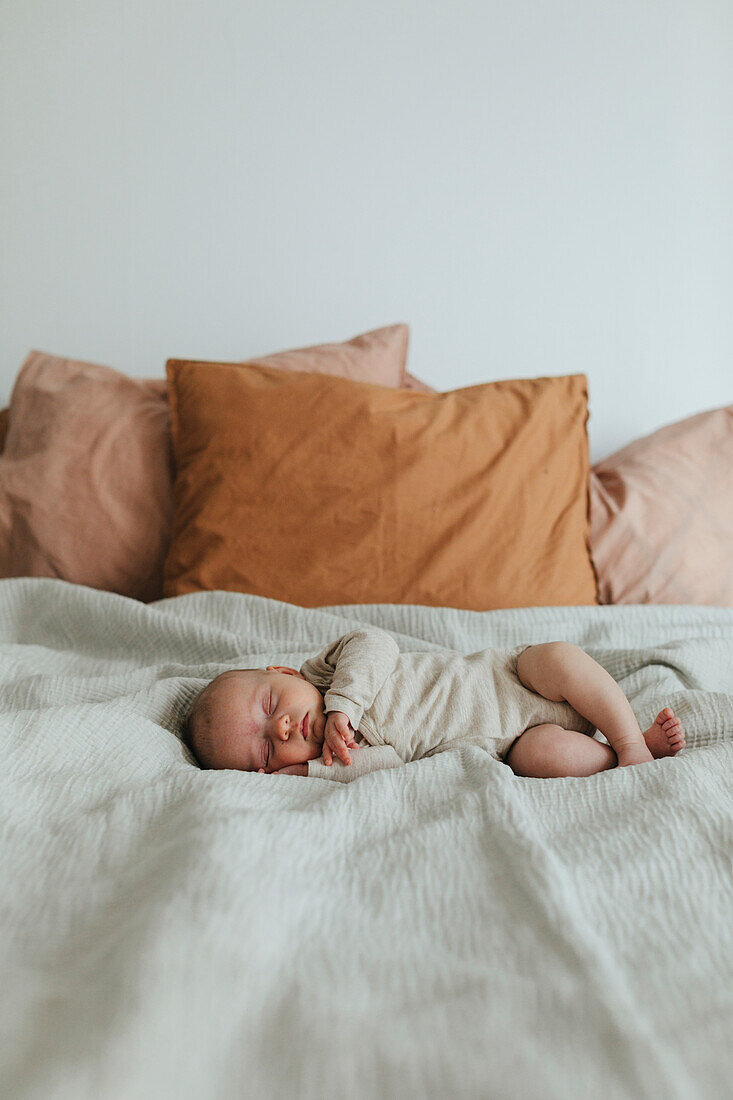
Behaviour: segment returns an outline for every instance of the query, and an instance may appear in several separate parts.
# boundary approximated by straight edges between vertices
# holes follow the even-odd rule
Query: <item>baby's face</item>
[[[211,704],[207,739],[216,746],[216,767],[252,771],[272,772],[292,764],[304,763],[321,755],[326,719],[323,695],[294,669],[270,665],[265,670],[234,670],[218,680]]]

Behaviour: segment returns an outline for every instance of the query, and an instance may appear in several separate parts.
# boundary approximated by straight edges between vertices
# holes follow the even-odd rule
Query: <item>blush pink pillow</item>
[[[149,601],[161,598],[164,560],[173,516],[173,459],[165,381],[137,380],[104,366],[59,358],[33,350],[21,368],[11,396],[8,431],[0,464],[0,576],[48,576]]]
[[[733,405],[698,414],[663,428],[632,443],[595,466],[590,474],[590,547],[597,572],[600,603],[704,604],[733,607]]]
[[[246,360],[248,364],[262,365],[292,371],[316,372],[396,388],[402,387],[404,381],[409,337],[409,325],[401,323],[364,333],[348,341],[289,350]]]
[[[50,576],[149,602],[163,597],[163,566],[172,530],[174,470],[166,380],[136,380],[111,368],[32,351],[19,372],[11,398],[8,428],[0,460],[0,576]],[[401,323],[365,334],[347,342],[280,353],[256,361],[289,370],[309,370],[431,392],[431,388],[405,372],[409,327]],[[0,412],[0,434],[6,420]]]

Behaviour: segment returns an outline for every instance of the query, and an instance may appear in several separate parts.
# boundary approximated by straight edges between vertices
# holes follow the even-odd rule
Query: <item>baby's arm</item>
[[[372,771],[381,770],[401,766],[404,762],[391,746],[374,746],[366,745],[360,748],[349,766],[337,761],[326,767],[321,758],[304,763],[286,766],[269,774],[278,775],[295,775],[330,779],[342,782],[349,782]]]
[[[369,709],[382,686],[395,667],[399,653],[398,645],[387,632],[375,627],[366,627],[349,632],[329,645],[315,657],[308,660],[301,666],[300,672],[324,694],[324,704],[326,712],[339,711],[346,715],[354,730],[358,730],[365,710]]]
[[[393,747],[388,745],[372,746],[365,744],[352,753],[350,765],[346,765],[337,760],[327,767],[321,759],[308,761],[306,765],[300,765],[306,767],[308,776],[334,780],[340,782],[350,782],[373,771],[397,767],[405,764]]]

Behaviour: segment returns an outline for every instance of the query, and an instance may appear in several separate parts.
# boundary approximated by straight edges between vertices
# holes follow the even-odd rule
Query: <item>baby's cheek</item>
[[[309,744],[304,753],[302,762],[306,762],[309,760],[319,758],[322,753],[322,745]]]

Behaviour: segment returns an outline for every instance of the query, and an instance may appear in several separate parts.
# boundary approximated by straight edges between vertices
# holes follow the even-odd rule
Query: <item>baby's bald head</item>
[[[266,670],[249,668],[226,671],[210,681],[195,698],[189,710],[183,729],[183,740],[190,749],[202,768],[217,768],[217,750],[219,746],[216,721],[224,693],[229,686],[228,681],[235,677],[245,684],[255,674],[262,674]]]
[[[281,666],[269,666],[265,668],[229,670],[214,678],[194,699],[184,724],[183,739],[202,768],[273,772],[292,764],[300,764],[321,755],[326,717],[323,697],[319,690],[295,669]]]

